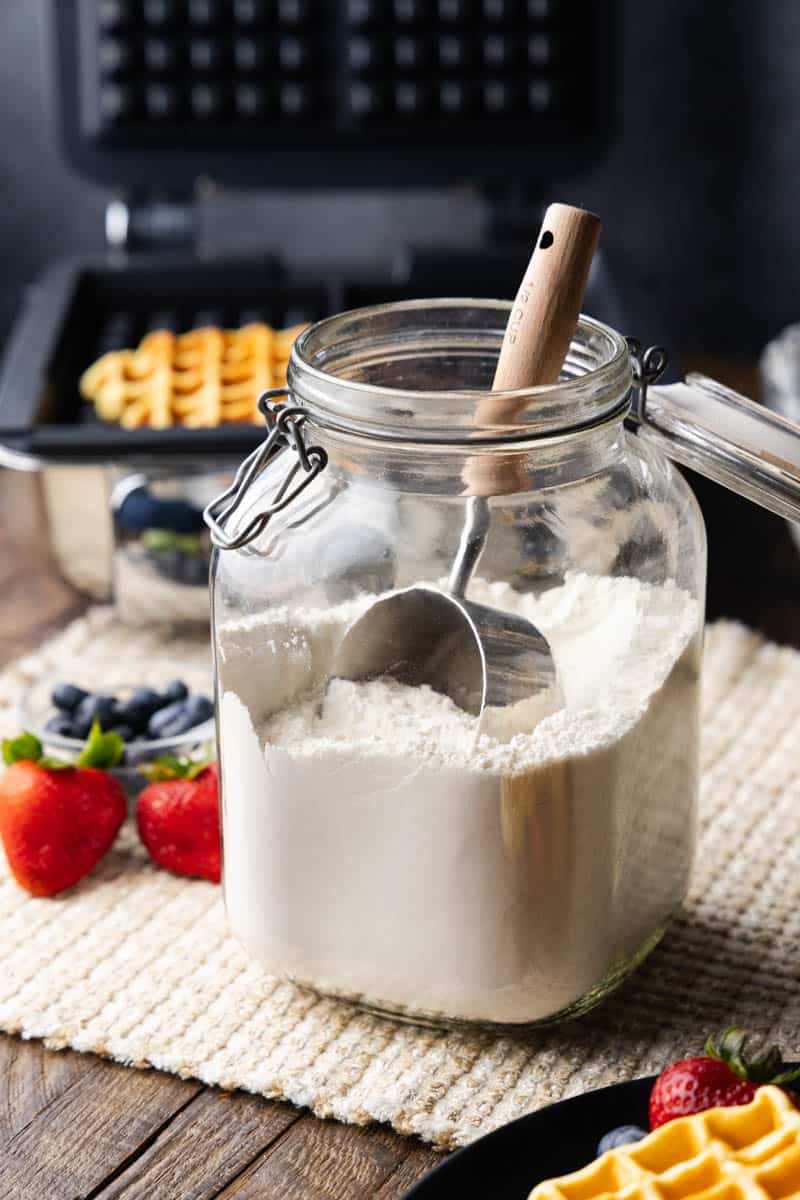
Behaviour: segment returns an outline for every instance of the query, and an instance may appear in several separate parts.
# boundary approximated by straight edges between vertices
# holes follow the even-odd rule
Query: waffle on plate
[[[778,1087],[761,1086],[751,1104],[717,1108],[665,1123],[639,1142],[608,1151],[582,1170],[540,1183],[531,1193],[529,1200],[659,1200],[785,1200],[800,1195],[800,1114],[786,1093]]]

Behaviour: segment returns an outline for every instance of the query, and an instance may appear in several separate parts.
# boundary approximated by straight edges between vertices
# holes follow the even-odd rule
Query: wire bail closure
[[[641,342],[635,337],[625,337],[630,353],[633,378],[633,394],[631,406],[631,415],[639,424],[643,420],[648,387],[659,379],[668,366],[669,358],[667,349],[654,345],[643,351]]]
[[[263,392],[257,405],[264,418],[269,432],[266,440],[242,462],[229,488],[207,506],[202,516],[210,531],[213,544],[220,549],[238,549],[248,544],[261,534],[275,514],[288,506],[326,467],[329,457],[321,446],[307,446],[302,431],[307,416],[304,408],[280,404],[277,399],[290,396],[288,388],[280,387]],[[270,459],[286,449],[293,450],[296,458],[277,490],[274,499],[241,529],[229,534],[225,527],[242,503],[250,486],[260,474]],[[294,482],[300,472],[301,478]]]
[[[328,458],[326,451],[320,446],[306,446],[302,430],[307,418],[304,408],[278,403],[279,399],[290,396],[288,388],[280,387],[265,391],[258,400],[258,408],[264,417],[269,432],[266,440],[242,462],[230,487],[205,508],[203,518],[210,531],[213,544],[220,549],[238,549],[250,543],[264,531],[272,516],[292,503],[327,466]],[[224,528],[240,507],[250,486],[259,475],[271,457],[291,448],[296,457],[279,487],[272,502],[237,532],[230,533]],[[668,354],[662,347],[652,346],[644,352],[637,338],[627,337],[634,383],[631,416],[637,421],[642,421],[648,386],[659,378],[668,365]]]

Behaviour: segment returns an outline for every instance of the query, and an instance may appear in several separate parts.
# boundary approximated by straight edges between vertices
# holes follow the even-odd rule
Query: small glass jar
[[[513,395],[516,417],[496,422],[488,395],[510,305],[491,301],[425,300],[352,312],[320,322],[297,339],[288,371],[293,436],[316,448],[308,481],[268,522],[257,519],[284,489],[292,448],[250,473],[232,529],[256,535],[214,556],[213,605],[223,823],[225,897],[231,928],[269,972],[393,1016],[425,1022],[523,1026],[579,1014],[600,1001],[654,947],[685,895],[692,860],[698,780],[698,701],[706,559],[703,521],[691,491],[663,454],[625,429],[632,382],[630,351],[620,334],[582,317],[558,384]],[[503,733],[433,692],[380,678],[354,682],[330,677],[333,658],[345,631],[376,598],[420,582],[444,588],[464,527],[471,478],[502,480],[489,500],[490,529],[466,598],[530,618],[549,642],[563,695],[557,709]]]

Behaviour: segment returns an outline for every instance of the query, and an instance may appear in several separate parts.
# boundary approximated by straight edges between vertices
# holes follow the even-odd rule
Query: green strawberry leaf
[[[793,1083],[800,1079],[800,1067],[785,1071],[773,1077],[770,1081],[773,1085],[780,1086]]]
[[[75,767],[76,763],[48,756],[44,756],[39,761],[38,765],[45,769],[59,771],[70,769]]]
[[[29,761],[38,762],[42,759],[43,749],[42,744],[36,736],[29,732],[25,732],[14,739],[3,739],[2,746],[3,759],[8,766],[20,761]]]
[[[192,759],[189,755],[180,758],[172,755],[164,755],[150,764],[140,766],[139,771],[147,777],[150,782],[161,782],[179,779],[193,780],[205,770],[214,759],[210,753],[202,759]]]
[[[733,1026],[728,1028],[718,1035],[707,1040],[704,1051],[707,1056],[726,1063],[732,1072],[740,1079],[759,1084],[773,1084],[779,1086],[796,1081],[800,1076],[800,1069],[786,1069],[781,1050],[778,1046],[769,1047],[756,1055],[746,1053],[750,1039],[747,1033]]]
[[[77,766],[92,767],[108,771],[115,766],[121,757],[124,747],[124,741],[120,735],[113,732],[103,733],[99,720],[95,721],[92,726],[84,748],[77,761]]]

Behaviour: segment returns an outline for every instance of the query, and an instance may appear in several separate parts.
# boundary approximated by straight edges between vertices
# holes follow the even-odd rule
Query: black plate
[[[457,1196],[459,1200],[526,1200],[533,1187],[543,1180],[580,1169],[596,1157],[597,1143],[606,1132],[625,1123],[648,1128],[648,1100],[655,1077],[649,1077],[595,1091],[554,1104],[504,1126],[454,1154],[406,1193],[404,1200],[441,1200]]]

